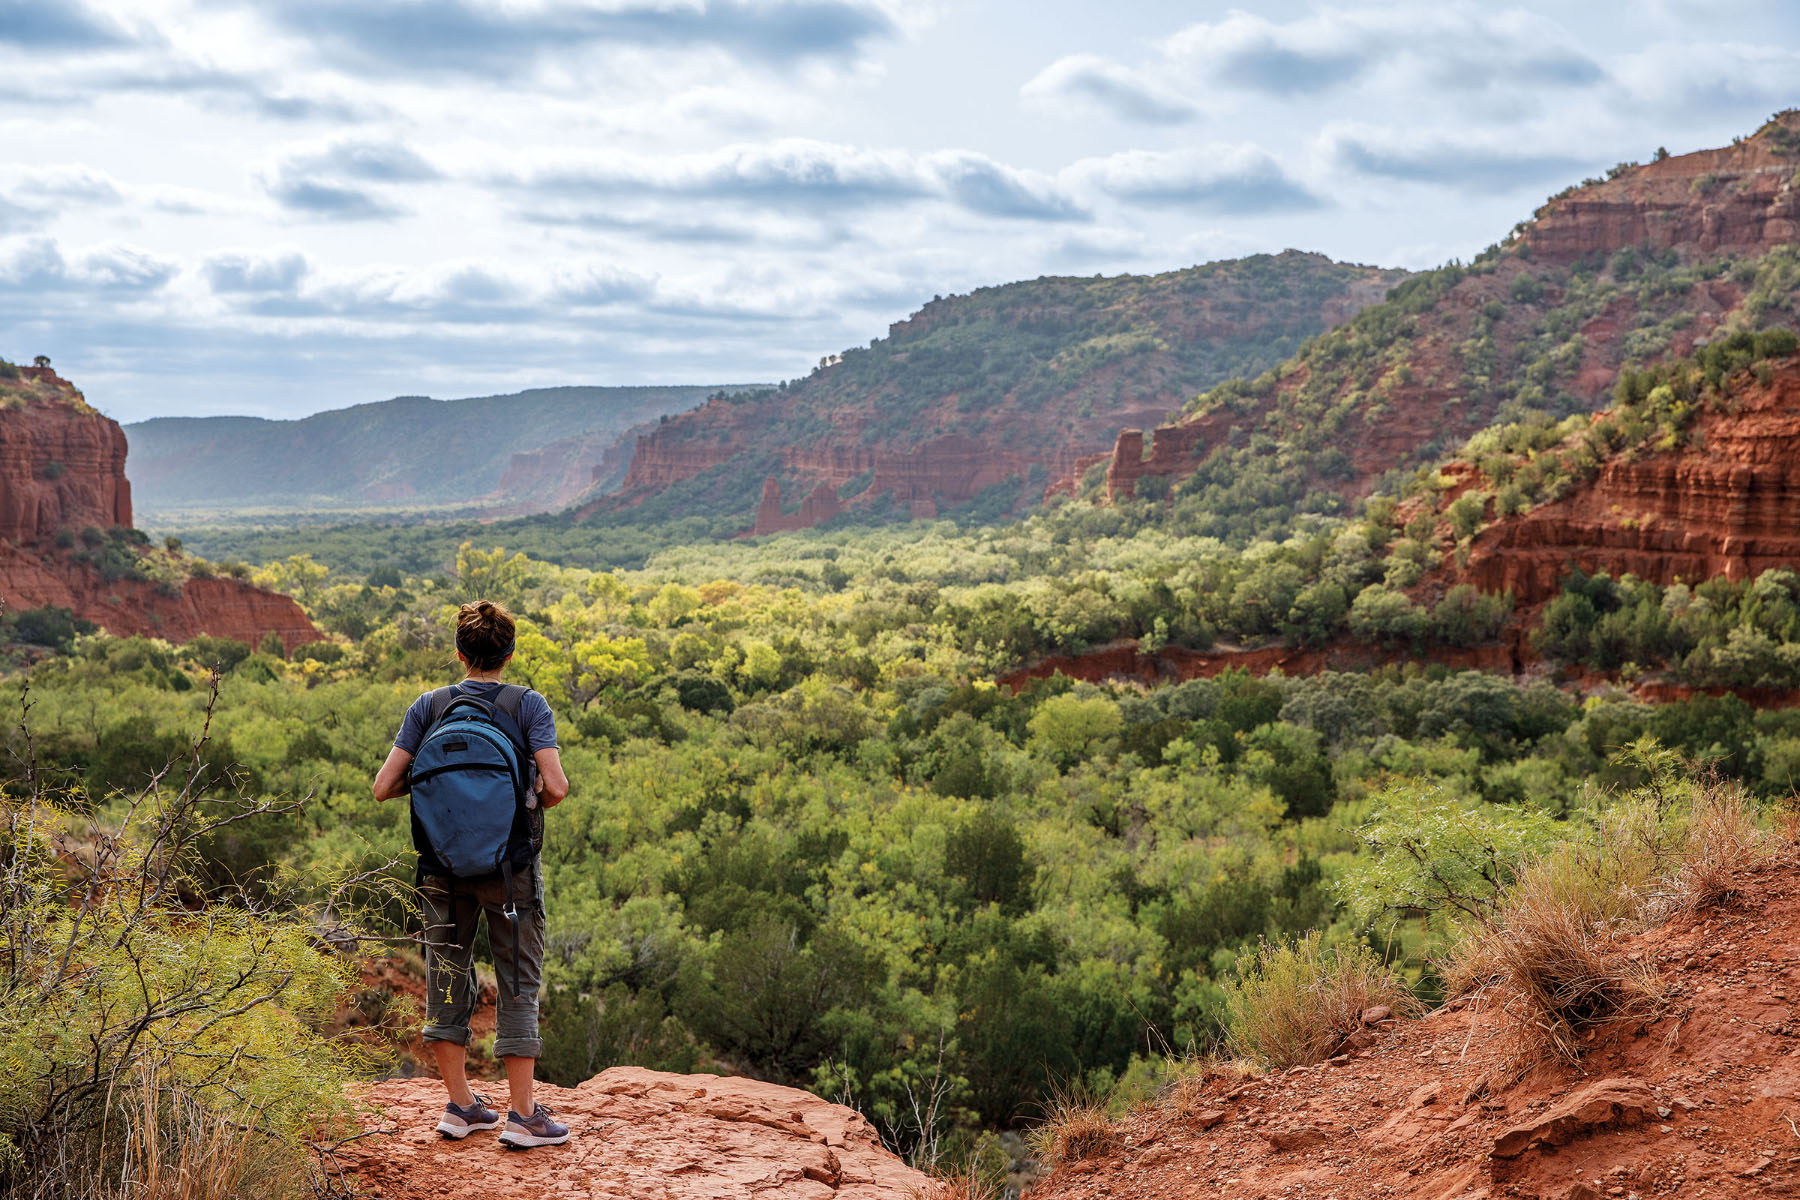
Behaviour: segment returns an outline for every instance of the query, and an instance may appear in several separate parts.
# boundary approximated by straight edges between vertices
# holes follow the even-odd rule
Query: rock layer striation
[[[1594,479],[1556,501],[1489,526],[1473,540],[1465,578],[1488,592],[1511,591],[1522,606],[1553,598],[1569,571],[1630,573],[1654,583],[1697,582],[1710,578],[1746,579],[1776,567],[1800,568],[1800,357],[1774,363],[1766,384],[1745,372],[1730,382],[1726,408],[1703,415],[1681,449],[1604,463]]]
[[[1537,389],[1591,411],[1605,405],[1621,364],[1686,353],[1756,300],[1733,273],[1703,275],[1672,294],[1619,295],[1590,310],[1592,274],[1604,268],[1628,283],[1646,262],[1698,263],[1726,255],[1749,261],[1800,240],[1800,110],[1779,115],[1755,135],[1729,146],[1632,166],[1552,198],[1482,270],[1463,273],[1426,304],[1387,306],[1377,357],[1355,344],[1355,330],[1324,335],[1325,353],[1289,362],[1268,391],[1146,429],[1128,428],[1114,442],[1107,473],[1109,499],[1131,497],[1142,478],[1189,476],[1225,444],[1244,445],[1253,433],[1284,441],[1325,422],[1341,460],[1309,482],[1351,498],[1365,494],[1385,472],[1418,463],[1427,447],[1446,449],[1495,420],[1500,396]],[[1344,361],[1356,366],[1306,402],[1315,369],[1334,370]],[[1646,351],[1645,330],[1667,329],[1660,346]],[[1554,328],[1563,341],[1558,352],[1544,354]],[[1564,330],[1566,315],[1577,312],[1580,324]],[[1107,455],[1088,455],[1079,465],[1108,461]]]

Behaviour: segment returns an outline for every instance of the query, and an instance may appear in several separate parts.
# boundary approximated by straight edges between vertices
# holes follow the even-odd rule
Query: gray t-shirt
[[[521,699],[519,710],[520,722],[529,755],[534,755],[539,750],[558,746],[555,718],[545,698],[533,690],[527,690]],[[429,716],[431,692],[424,693],[409,706],[394,742],[395,747],[415,756],[424,737]],[[466,681],[456,686],[464,692],[476,698],[488,700],[501,685],[497,682],[478,682]]]

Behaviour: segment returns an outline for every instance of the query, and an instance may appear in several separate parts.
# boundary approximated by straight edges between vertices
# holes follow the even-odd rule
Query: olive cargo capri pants
[[[545,913],[541,871],[537,863],[514,874],[512,900],[517,912],[516,942],[513,923],[504,915],[505,885],[500,876],[477,880],[453,879],[427,874],[420,881],[428,971],[427,1022],[422,1032],[423,1040],[469,1044],[470,1019],[478,997],[474,972],[474,946],[479,920],[485,912],[497,981],[495,1057],[538,1058],[542,1049],[538,1020],[544,946]]]

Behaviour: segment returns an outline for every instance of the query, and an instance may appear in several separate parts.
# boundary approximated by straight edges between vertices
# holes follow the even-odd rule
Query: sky
[[[1355,262],[1422,268],[1478,254],[1554,192],[1618,162],[1721,145],[1800,100],[1800,5],[1787,0],[1637,0],[1631,3],[1210,4],[1115,0],[0,0],[0,356],[23,362],[42,353],[114,418],[237,413],[286,418],[402,394],[477,395],[564,384],[741,383],[803,376],[821,357],[874,338],[934,296],[1043,275],[1147,273],[1292,246]]]

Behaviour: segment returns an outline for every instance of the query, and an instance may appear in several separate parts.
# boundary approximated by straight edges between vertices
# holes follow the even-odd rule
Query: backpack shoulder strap
[[[436,726],[442,719],[452,702],[458,697],[460,689],[455,685],[446,685],[430,692],[425,724],[427,731]]]
[[[529,758],[528,749],[528,735],[522,715],[522,702],[529,689],[525,686],[513,684],[502,684],[496,691],[493,697],[493,704],[496,710],[506,715],[518,732],[518,744],[522,757]]]

